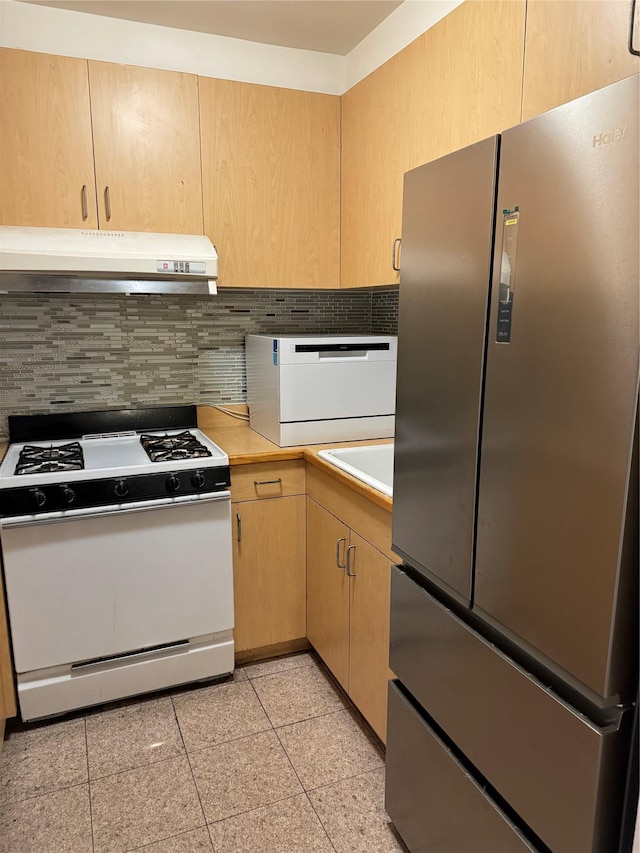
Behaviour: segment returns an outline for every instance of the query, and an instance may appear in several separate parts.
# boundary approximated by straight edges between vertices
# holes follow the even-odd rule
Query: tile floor
[[[393,853],[404,849],[391,828],[383,805],[384,757],[346,698],[309,653],[239,668],[231,680],[127,703],[57,722],[8,729],[0,762],[0,853],[171,853]]]

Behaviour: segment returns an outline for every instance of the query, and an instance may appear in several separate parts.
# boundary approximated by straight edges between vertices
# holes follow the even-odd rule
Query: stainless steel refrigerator
[[[634,806],[633,729],[637,726],[639,263],[639,75],[635,75],[493,137],[411,171],[405,176],[400,302],[393,525],[393,550],[405,561],[392,572],[390,666],[397,677],[389,691],[386,807],[411,853],[513,853],[532,850],[559,853],[614,853],[627,847],[624,830]]]

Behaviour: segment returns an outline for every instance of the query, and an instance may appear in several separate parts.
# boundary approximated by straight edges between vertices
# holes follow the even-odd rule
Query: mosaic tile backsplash
[[[49,411],[54,412],[126,407],[144,404],[215,403],[220,405],[246,402],[244,335],[250,333],[282,334],[357,333],[396,334],[398,289],[380,292],[342,291],[226,290],[212,298],[192,296],[52,295],[8,295],[0,297],[0,436],[7,436],[7,415]]]

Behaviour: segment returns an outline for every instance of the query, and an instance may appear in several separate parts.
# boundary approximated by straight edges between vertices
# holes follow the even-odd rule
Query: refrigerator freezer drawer
[[[466,625],[397,567],[392,574],[390,666],[411,694],[538,837],[556,853],[609,853],[615,848],[619,822],[620,789],[626,732],[613,726],[600,729],[545,689],[542,685]]]
[[[386,808],[395,826],[412,853],[527,853],[535,850],[469,774],[434,731],[412,706],[392,681],[389,686],[388,720],[389,728],[386,757],[387,769]]]

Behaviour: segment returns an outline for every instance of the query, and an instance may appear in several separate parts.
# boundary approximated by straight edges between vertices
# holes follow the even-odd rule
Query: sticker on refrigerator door
[[[273,338],[272,349],[273,347],[272,362],[275,367],[278,365],[278,340]]]
[[[500,258],[500,272],[496,331],[495,342],[500,343],[511,343],[511,334],[514,293],[517,243],[519,220],[519,206],[512,210],[506,209],[502,211],[503,218],[502,243]]]

